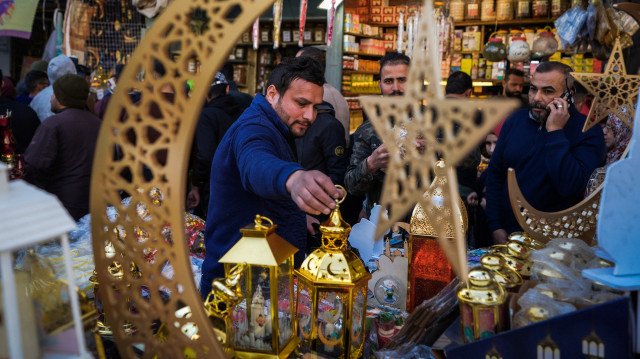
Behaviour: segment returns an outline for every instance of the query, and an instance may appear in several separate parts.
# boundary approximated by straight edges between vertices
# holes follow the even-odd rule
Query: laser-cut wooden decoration
[[[92,235],[97,274],[108,324],[112,327],[119,350],[123,357],[135,357],[134,347],[144,350],[144,358],[164,358],[197,357],[223,358],[225,354],[214,333],[193,280],[184,239],[184,206],[187,164],[197,119],[214,76],[243,31],[247,30],[256,18],[273,4],[272,0],[184,0],[172,2],[145,35],[123,72],[107,110],[98,141],[92,177],[91,211],[92,215]],[[201,62],[200,73],[188,73],[189,63],[196,59]],[[161,62],[166,72],[162,77],[154,74],[154,62]],[[114,206],[118,214],[115,220],[108,220],[106,206]],[[128,94],[139,89],[141,97],[135,104]],[[121,204],[121,194],[132,197],[129,206]],[[174,61],[170,49],[180,49],[180,58]],[[105,246],[111,243],[116,251],[105,255]],[[187,81],[194,81],[193,90],[187,95]],[[154,250],[156,255],[150,261],[144,258]],[[143,70],[145,74],[143,81],[137,78]],[[168,264],[174,269],[172,274],[166,270]],[[173,96],[164,95],[166,91],[174,92]]]
[[[596,244],[594,238],[595,234],[600,198],[602,190],[602,185],[581,202],[565,210],[557,212],[544,212],[537,210],[531,206],[522,193],[517,183],[515,171],[509,168],[508,173],[508,186],[510,202],[516,218],[521,227],[536,240],[545,243],[555,238],[578,238],[590,245]]]
[[[444,99],[440,82],[440,65],[437,49],[437,39],[432,1],[425,0],[414,51],[404,95],[387,97],[369,96],[360,98],[362,105],[379,136],[389,151],[390,162],[387,168],[381,201],[382,208],[388,210],[388,219],[382,210],[376,230],[376,239],[395,223],[402,220],[418,203],[426,210],[442,203],[446,206],[457,206],[459,195],[454,166],[474,148],[498,122],[505,118],[517,105],[516,100],[462,100]],[[431,221],[440,225],[436,227],[440,243],[459,276],[466,281],[466,243],[461,229],[460,218],[453,216],[453,218],[436,218]],[[442,202],[435,203],[422,197],[432,183],[431,173],[440,158],[444,159],[447,169],[448,186],[442,189]],[[456,241],[446,240],[444,223],[454,223]],[[420,139],[426,143],[423,150],[417,148],[416,143]],[[443,215],[445,211],[433,211]],[[425,86],[427,82],[436,86]]]
[[[585,132],[607,117],[608,114],[613,114],[625,123],[629,128],[633,128],[633,121],[638,92],[640,88],[640,75],[633,75],[627,74],[622,49],[619,38],[616,38],[615,44],[603,73],[580,73],[572,72],[571,75],[591,93],[594,97],[589,114],[582,131]]]

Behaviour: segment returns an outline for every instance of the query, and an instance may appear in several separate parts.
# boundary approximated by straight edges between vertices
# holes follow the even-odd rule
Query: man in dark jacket
[[[10,127],[16,142],[16,154],[23,154],[31,141],[40,123],[36,113],[29,106],[1,95],[0,93],[0,116],[9,116]],[[3,77],[2,70],[0,70],[0,88],[1,86]]]
[[[326,101],[316,107],[317,111],[316,120],[304,136],[296,139],[296,144],[298,161],[305,170],[318,170],[330,177],[334,184],[343,184],[348,161],[346,154],[346,141],[344,137],[344,128],[341,122],[335,116],[334,108]],[[319,235],[313,225],[319,225],[325,216],[313,216],[307,215],[307,230],[309,235],[315,236]],[[308,243],[307,253],[313,248],[318,247],[319,243],[314,240],[313,243]]]
[[[295,138],[303,136],[316,119],[316,106],[322,103],[324,77],[318,63],[312,59],[301,57],[284,61],[273,69],[267,87],[266,95],[256,95],[251,105],[229,129],[223,138],[215,154],[211,171],[210,199],[205,232],[206,255],[202,269],[201,292],[204,297],[210,292],[212,279],[223,275],[223,267],[218,261],[240,238],[240,229],[254,221],[256,214],[266,215],[277,225],[276,233],[301,250],[306,246],[306,227],[305,212],[315,215],[322,213],[327,214],[335,207],[335,199],[341,195],[327,176],[318,171],[305,171],[296,161]],[[300,250],[296,255],[295,263],[299,265],[304,257]]]
[[[55,114],[42,123],[38,129],[25,153],[26,179],[30,182],[57,196],[73,218],[77,220],[89,212],[90,179],[95,148],[100,125],[100,120],[86,109],[86,101],[89,94],[89,86],[83,78],[76,75],[68,74],[57,79],[53,86],[53,95],[51,99],[52,110]]]
[[[233,123],[241,114],[243,109],[229,93],[229,86],[227,78],[219,71],[215,77],[214,81],[211,85],[207,97],[207,101],[200,115],[196,129],[193,154],[192,188],[188,195],[187,208],[195,208],[195,214],[206,217],[206,210],[209,200],[209,187],[212,161],[217,148],[226,132]]]
[[[520,230],[509,201],[507,182],[507,170],[511,168],[515,169],[518,183],[525,197],[536,209],[549,212],[562,210],[571,207],[582,199],[590,174],[604,163],[605,150],[603,131],[598,125],[583,134],[582,129],[586,118],[575,109],[570,100],[570,92],[573,87],[573,80],[570,75],[571,68],[559,62],[543,62],[537,68],[531,80],[529,95],[529,107],[514,112],[507,120],[502,130],[488,168],[486,181],[487,193],[487,215],[488,225],[493,235],[494,242],[501,243],[505,242],[509,233]]]

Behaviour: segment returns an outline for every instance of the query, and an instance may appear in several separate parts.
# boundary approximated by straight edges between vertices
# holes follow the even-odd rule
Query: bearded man
[[[552,212],[568,208],[582,200],[590,174],[604,163],[605,150],[603,132],[600,126],[595,126],[583,134],[582,129],[586,119],[574,106],[571,99],[574,81],[570,74],[572,68],[559,62],[543,62],[537,68],[531,79],[528,108],[523,108],[513,113],[506,121],[502,129],[488,168],[486,181],[487,203],[486,209],[488,223],[495,243],[505,243],[509,233],[521,230],[510,206],[507,183],[507,172],[509,168],[515,169],[519,186],[528,202],[538,210]]]

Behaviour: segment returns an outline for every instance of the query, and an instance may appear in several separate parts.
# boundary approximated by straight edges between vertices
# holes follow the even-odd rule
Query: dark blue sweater
[[[210,186],[210,198],[205,233],[206,256],[202,268],[201,293],[206,296],[210,290],[212,280],[223,275],[223,266],[217,262],[241,237],[240,228],[253,223],[256,214],[267,216],[278,226],[276,232],[285,239],[298,248],[304,248],[306,239],[306,216],[293,202],[285,186],[288,177],[294,172],[303,168],[295,161],[293,138],[287,127],[262,95],[257,95],[249,107],[227,131],[218,147],[212,163]]]
[[[597,168],[604,164],[605,150],[603,132],[600,126],[595,126],[585,133],[581,131],[586,118],[571,105],[569,119],[564,129],[550,132],[529,117],[529,110],[525,108],[514,112],[506,121],[502,129],[488,168],[486,177],[487,205],[486,210],[489,230],[505,229],[509,233],[521,230],[510,206],[507,183],[507,168],[514,168],[519,186],[528,202],[535,208],[542,211],[551,212],[566,209],[579,202],[583,197],[586,185],[591,174]]]

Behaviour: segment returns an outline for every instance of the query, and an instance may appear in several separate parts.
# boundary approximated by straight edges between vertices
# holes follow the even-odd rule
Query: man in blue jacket
[[[286,60],[275,67],[269,79],[265,96],[257,94],[250,106],[226,132],[214,156],[210,178],[210,198],[205,233],[206,256],[202,268],[201,292],[204,298],[210,291],[212,280],[223,275],[223,266],[217,262],[240,238],[240,228],[252,223],[256,214],[266,215],[278,226],[276,232],[300,250],[306,247],[306,212],[315,215],[322,213],[327,214],[335,207],[334,199],[341,195],[332,182],[330,178],[318,171],[304,171],[301,165],[296,162],[295,138],[303,136],[316,119],[316,106],[322,104],[324,77],[318,61],[305,57]],[[295,263],[300,264],[303,258],[303,250],[296,254]]]
[[[595,169],[603,164],[605,151],[603,132],[598,125],[583,134],[582,129],[586,118],[575,109],[570,100],[573,87],[573,79],[570,75],[571,68],[559,62],[542,62],[532,77],[529,95],[529,106],[516,111],[507,119],[502,129],[487,171],[486,185],[487,191],[487,220],[495,243],[504,243],[509,233],[520,230],[519,226],[510,205],[506,178],[508,168],[515,168],[518,183],[525,197],[536,209],[549,212],[565,209],[579,202],[582,198],[590,175]]]

